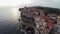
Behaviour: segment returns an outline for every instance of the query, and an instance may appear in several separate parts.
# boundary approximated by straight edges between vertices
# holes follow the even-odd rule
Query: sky
[[[38,6],[51,7],[56,8],[60,8],[60,0],[0,0],[0,7],[16,7],[29,6]]]

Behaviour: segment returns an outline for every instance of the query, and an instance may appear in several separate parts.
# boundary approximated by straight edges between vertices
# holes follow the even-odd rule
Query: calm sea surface
[[[18,8],[0,8],[0,34],[17,34],[18,29],[18,25],[19,21],[18,21],[20,14],[19,16],[19,12]]]

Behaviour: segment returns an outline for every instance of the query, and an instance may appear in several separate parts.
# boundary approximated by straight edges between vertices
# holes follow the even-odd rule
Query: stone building
[[[21,9],[21,19],[24,22],[21,24],[24,25],[25,31],[27,33],[27,32],[31,34],[48,34],[52,29],[54,30],[54,33],[56,32],[56,28],[57,28],[57,15],[56,14],[49,14],[49,13],[47,13],[45,10],[41,10],[41,9],[33,8],[31,7],[31,8],[30,7],[25,7],[25,8]],[[54,28],[54,29],[53,28]]]

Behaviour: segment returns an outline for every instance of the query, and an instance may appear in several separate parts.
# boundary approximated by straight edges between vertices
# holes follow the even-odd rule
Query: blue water
[[[17,34],[18,28],[17,30],[18,26],[19,20],[18,22],[19,17],[19,13],[18,8],[0,8],[0,34]]]

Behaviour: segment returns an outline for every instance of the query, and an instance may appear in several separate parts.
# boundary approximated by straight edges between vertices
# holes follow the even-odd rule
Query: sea
[[[20,13],[19,8],[6,7],[4,7],[2,8],[1,6],[0,11],[0,34],[17,34],[18,32],[18,28],[19,30],[18,26],[20,25],[17,24],[21,23],[17,20],[20,19]]]

